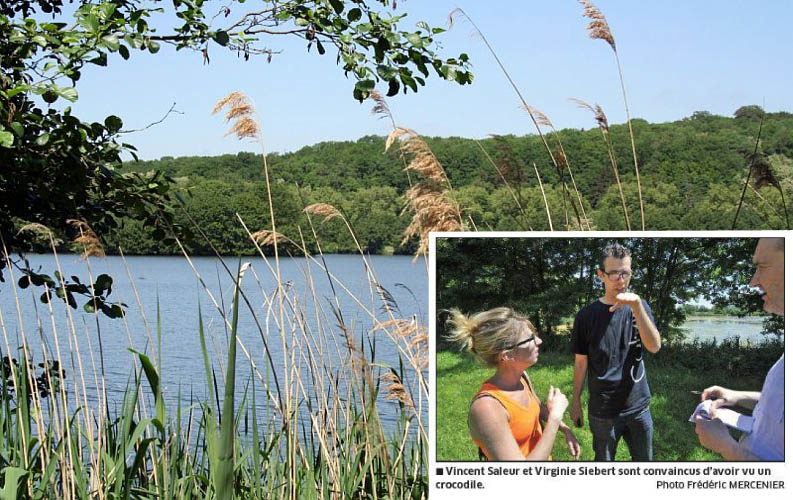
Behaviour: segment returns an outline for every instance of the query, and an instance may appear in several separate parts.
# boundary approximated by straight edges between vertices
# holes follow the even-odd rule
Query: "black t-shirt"
[[[613,313],[609,311],[610,306],[598,300],[579,311],[575,319],[572,338],[572,349],[574,353],[588,356],[587,372],[589,396],[588,413],[594,416],[604,418],[611,418],[628,415],[642,410],[648,406],[650,401],[650,391],[642,358],[643,348],[638,328],[631,309],[627,306],[621,307]],[[642,300],[644,308],[654,325],[654,318],[647,302]]]

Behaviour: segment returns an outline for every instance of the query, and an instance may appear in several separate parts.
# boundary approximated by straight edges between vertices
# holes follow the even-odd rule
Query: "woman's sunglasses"
[[[504,350],[511,350],[526,344],[535,340],[536,340],[536,335],[532,335],[532,336],[511,346],[512,347],[508,347]]]

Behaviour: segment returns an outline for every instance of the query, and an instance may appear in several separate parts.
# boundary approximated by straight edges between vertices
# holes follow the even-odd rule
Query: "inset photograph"
[[[435,235],[436,461],[672,461],[784,461],[784,238],[648,237],[618,238],[590,237],[454,236]]]

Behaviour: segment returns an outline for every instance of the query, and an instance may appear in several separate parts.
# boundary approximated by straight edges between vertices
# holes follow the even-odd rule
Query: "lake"
[[[18,302],[5,269],[6,284],[0,285],[0,319],[9,343],[0,347],[3,357],[9,349],[17,359],[22,355],[14,350],[25,333],[36,364],[41,362],[41,344],[51,353],[55,352],[56,336],[68,375],[83,371],[89,401],[97,402],[93,373],[101,372],[100,333],[109,401],[119,403],[138,359],[129,349],[148,353],[162,351],[161,376],[166,404],[173,409],[180,394],[182,406],[207,399],[207,386],[199,335],[199,306],[219,387],[221,392],[228,331],[215,303],[228,312],[234,291],[233,281],[218,260],[209,256],[191,259],[204,284],[200,283],[184,257],[150,256],[110,257],[90,260],[90,272],[95,277],[105,272],[114,278],[110,301],[127,303],[127,317],[118,320],[86,313],[81,309],[87,299],[77,296],[78,309],[67,308],[60,299],[53,301],[53,313],[39,300],[43,287],[17,288]],[[356,348],[368,355],[373,347],[377,364],[399,368],[398,351],[393,341],[381,331],[369,336],[375,322],[388,319],[386,307],[369,281],[362,257],[353,255],[329,255],[324,258],[329,272],[340,280],[332,284],[320,265],[305,258],[281,258],[281,276],[289,297],[284,322],[289,333],[283,342],[278,330],[280,308],[274,299],[278,281],[261,258],[244,258],[252,267],[245,272],[242,289],[247,294],[260,326],[244,302],[240,305],[238,335],[263,377],[271,381],[263,338],[268,342],[276,372],[283,374],[284,353],[289,365],[295,358],[299,373],[288,376],[307,378],[311,361],[299,344],[312,343],[315,352],[323,351],[334,369],[350,361],[340,324],[342,320]],[[427,272],[423,259],[413,263],[410,256],[372,256],[368,258],[377,280],[387,293],[394,317],[416,320],[420,325],[427,325]],[[88,264],[75,255],[59,256],[63,276],[77,275],[84,284],[90,281]],[[51,275],[57,267],[52,255],[27,255],[32,269]],[[251,376],[250,361],[239,348],[237,367],[238,388],[244,388]],[[396,412],[382,411],[387,427],[394,423]],[[257,392],[257,406],[267,411],[267,398]],[[236,274],[238,259],[227,258],[224,263]],[[162,346],[157,347],[158,304]],[[393,401],[385,402],[382,388],[379,401],[384,405],[394,405]],[[68,356],[79,350],[79,358]],[[302,311],[297,322],[295,309]],[[340,315],[333,314],[337,303]]]
[[[686,333],[686,340],[697,339],[701,341],[708,341],[715,339],[718,344],[728,338],[740,337],[741,341],[762,342],[766,337],[762,333],[764,317],[708,316],[693,316],[688,318],[681,327]]]

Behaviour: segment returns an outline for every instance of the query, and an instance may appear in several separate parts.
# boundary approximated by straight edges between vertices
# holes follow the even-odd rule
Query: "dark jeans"
[[[653,425],[649,407],[636,413],[624,417],[604,418],[589,415],[589,424],[593,437],[593,447],[596,461],[614,461],[618,443],[620,438],[624,438],[633,461],[652,461],[652,447]]]

